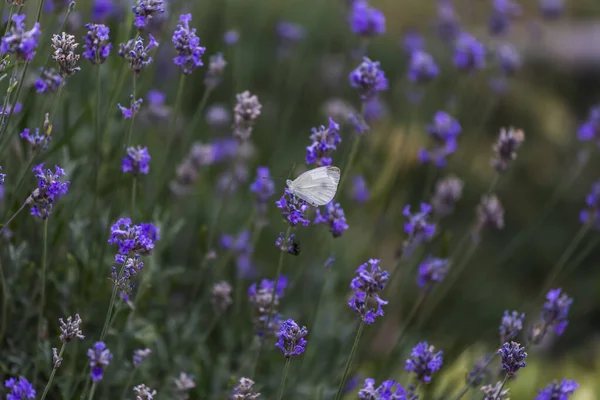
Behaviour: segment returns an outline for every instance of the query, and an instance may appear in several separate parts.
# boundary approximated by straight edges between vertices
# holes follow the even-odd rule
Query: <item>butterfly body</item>
[[[320,167],[304,172],[293,181],[287,180],[287,184],[291,194],[305,201],[309,204],[316,207],[328,204],[335,196],[340,179],[340,168],[333,166]]]

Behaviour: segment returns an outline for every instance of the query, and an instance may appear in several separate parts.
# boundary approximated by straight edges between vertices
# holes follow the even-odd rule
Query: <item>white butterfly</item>
[[[340,168],[333,166],[323,166],[307,171],[298,176],[294,181],[288,180],[286,182],[292,195],[297,197],[316,207],[328,204],[335,196],[340,179]]]

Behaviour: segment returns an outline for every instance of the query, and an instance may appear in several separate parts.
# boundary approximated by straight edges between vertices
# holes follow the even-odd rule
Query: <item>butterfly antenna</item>
[[[295,169],[295,167],[296,163],[294,161],[294,163],[291,170],[290,171],[288,175],[288,178],[286,179],[290,179],[292,173]]]

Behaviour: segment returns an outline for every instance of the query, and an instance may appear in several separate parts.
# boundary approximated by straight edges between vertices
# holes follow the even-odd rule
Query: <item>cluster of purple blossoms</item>
[[[225,70],[227,63],[224,58],[222,53],[218,53],[209,57],[209,64],[204,81],[205,85],[207,89],[212,90],[218,86],[221,81],[221,78]]]
[[[437,26],[438,36],[443,40],[454,40],[461,31],[461,28],[453,5],[451,0],[437,0]]]
[[[359,399],[368,400],[414,400],[416,398],[406,391],[401,384],[393,380],[387,380],[383,382],[377,387],[375,387],[376,381],[372,378],[367,378],[364,383],[364,387],[358,392]]]
[[[499,66],[501,71],[504,76],[511,76],[515,74],[522,66],[522,61],[521,56],[515,47],[515,46],[509,43],[502,43],[497,46],[495,52],[496,60]]]
[[[420,50],[416,50],[411,53],[408,75],[409,81],[413,83],[428,83],[435,79],[439,74],[439,68],[430,54]]]
[[[511,0],[493,0],[493,9],[489,21],[489,30],[492,35],[500,35],[506,33],[512,19],[521,15],[522,7],[517,3]]]
[[[134,99],[133,93],[132,95],[130,95],[131,102],[130,103],[130,108],[127,108],[123,106],[119,103],[118,105],[117,103],[117,108],[121,111],[125,119],[130,119],[134,117],[140,109],[143,102],[143,98]]]
[[[140,384],[133,387],[133,390],[136,396],[136,400],[153,400],[156,395],[157,395],[157,391],[152,389],[144,384]]]
[[[456,203],[459,201],[462,196],[462,192],[464,184],[462,180],[454,176],[450,176],[441,180],[436,183],[435,191],[431,199],[431,203],[434,213],[439,217],[443,217],[449,215],[454,211]]]
[[[423,50],[425,46],[425,41],[422,35],[417,31],[413,29],[408,29],[403,36],[402,43],[402,47],[405,53],[410,56],[413,52]]]
[[[453,59],[454,66],[459,70],[465,72],[470,72],[483,69],[485,65],[485,60],[486,50],[482,43],[480,42],[474,37],[468,33],[462,32],[456,40],[455,47],[455,51]]]
[[[362,101],[365,102],[374,97],[377,93],[388,89],[388,81],[381,67],[379,62],[374,62],[365,56],[362,63],[353,71],[349,75],[350,86],[358,90]]]
[[[366,263],[360,265],[356,271],[356,276],[351,282],[350,287],[354,292],[348,304],[351,308],[357,312],[361,320],[368,324],[374,323],[376,318],[384,315],[383,306],[389,303],[378,296],[385,287],[389,278],[389,273],[381,269],[379,259],[371,259]],[[378,309],[370,308],[369,302],[375,302]]]
[[[342,142],[339,133],[340,126],[330,117],[328,127],[321,126],[318,128],[313,128],[310,138],[312,144],[306,148],[307,153],[305,160],[308,165],[315,164],[318,166],[328,166],[332,165],[331,153],[337,149],[337,145]]]
[[[474,239],[478,241],[481,231],[485,228],[502,229],[504,226],[504,210],[500,201],[495,194],[483,195],[481,201],[476,210],[476,225],[474,231]]]
[[[504,371],[510,376],[514,375],[519,369],[526,366],[525,360],[528,354],[525,352],[525,348],[519,345],[519,343],[510,341],[512,342],[507,342],[502,345],[502,347],[496,352],[501,356],[501,360]]]
[[[279,21],[276,26],[276,34],[279,40],[276,50],[278,57],[287,57],[291,55],[294,48],[306,35],[306,31],[303,25],[287,21]]]
[[[118,255],[126,256],[131,253],[142,255],[147,255],[151,254],[156,241],[160,239],[160,231],[153,223],[147,223],[133,224],[130,218],[120,218],[111,228],[111,232],[108,244],[119,246]]]
[[[362,175],[358,175],[353,178],[352,182],[351,197],[353,200],[359,204],[363,204],[368,200],[370,196],[370,192],[367,186],[366,181]]]
[[[148,103],[148,113],[150,118],[154,118],[158,120],[165,120],[169,116],[171,112],[171,108],[165,104],[166,102],[166,94],[156,89],[152,89],[147,92],[146,99]]]
[[[111,273],[109,279],[117,289],[120,296],[126,303],[129,303],[131,293],[132,293],[135,286],[135,280],[139,272],[143,271],[144,265],[139,254],[134,254],[132,258],[118,253],[115,257],[115,264],[111,268]],[[119,276],[118,267],[122,266],[122,272]]]
[[[252,95],[249,91],[245,91],[236,95],[236,104],[234,107],[234,136],[243,141],[247,140],[251,134],[256,120],[261,115],[262,105],[259,101],[257,95]]]
[[[435,223],[429,223],[429,219],[432,209],[430,205],[426,203],[421,203],[420,207],[420,211],[414,214],[410,212],[410,205],[404,206],[403,215],[407,217],[408,221],[404,223],[404,232],[408,237],[405,243],[404,248],[411,248],[429,241],[435,233],[436,229]]]
[[[516,310],[511,313],[507,310],[505,310],[499,329],[500,342],[504,343],[511,340],[516,338],[518,334],[522,331],[523,327],[523,321],[525,317],[524,313],[519,314]]]
[[[238,42],[240,37],[239,32],[233,29],[228,31],[223,35],[223,39],[224,43],[228,46],[232,46]]]
[[[51,68],[49,69],[42,69],[41,72],[40,77],[35,81],[34,86],[37,93],[55,93],[58,89],[63,81],[60,75],[56,71],[55,69]]]
[[[570,307],[574,299],[569,298],[567,294],[562,292],[560,288],[550,290],[547,294],[546,299],[541,316],[544,332],[549,328],[553,328],[555,332],[559,336],[563,334],[568,324],[568,315]]]
[[[427,132],[430,136],[433,142],[433,147],[431,150],[421,149],[419,153],[419,158],[422,163],[426,163],[430,162],[434,163],[437,167],[442,168],[446,166],[446,157],[455,152],[457,148],[457,137],[463,131],[459,122],[447,113],[439,110],[434,116],[433,123],[427,126]]]
[[[149,348],[146,348],[142,349],[138,349],[133,352],[132,363],[133,361],[133,366],[136,367],[140,365],[152,352]]]
[[[596,140],[598,145],[600,146],[600,105],[596,105],[591,108],[589,112],[588,119],[579,127],[578,132],[578,136],[579,140],[583,141]]]
[[[323,212],[319,207],[317,210],[315,219],[313,224],[324,224],[329,225],[331,232],[334,238],[342,236],[343,232],[349,228],[345,218],[344,211],[341,207],[339,203],[333,203],[332,201],[325,206]]]
[[[291,234],[286,240],[284,232],[280,232],[280,233],[275,243],[276,247],[281,251],[293,255],[299,255],[300,250],[300,246],[296,238],[295,234]]]
[[[427,342],[420,342],[412,349],[411,358],[406,360],[405,370],[409,372],[413,372],[416,374],[416,378],[424,383],[429,383],[433,374],[441,368],[443,363],[443,352],[441,351],[435,352],[434,346],[430,346]]]
[[[4,179],[5,181],[6,174],[4,174],[0,172],[0,185],[3,185],[4,183]],[[0,171],[2,171],[2,166],[0,166]]]
[[[122,160],[122,164],[121,168],[122,172],[129,173],[136,175],[149,173],[149,165],[151,158],[149,153],[147,147],[136,146],[138,147],[131,147],[127,148],[126,152],[126,156]]]
[[[494,145],[493,148],[495,156],[492,160],[491,165],[499,172],[503,172],[507,171],[511,163],[516,159],[517,151],[524,139],[524,132],[519,129],[509,128],[508,130],[502,127],[497,141]]]
[[[237,269],[238,276],[245,278],[251,278],[254,274],[254,266],[251,259],[251,256],[253,252],[253,245],[251,239],[251,234],[249,230],[243,230],[235,236],[226,234],[221,237],[220,242],[220,246],[234,255],[236,259]]]
[[[300,224],[307,227],[311,221],[305,218],[304,214],[309,208],[308,204],[304,201],[296,197],[286,188],[283,195],[279,200],[275,202],[277,208],[281,209],[283,216],[292,227]]]
[[[93,64],[101,64],[105,62],[112,48],[112,44],[109,41],[109,34],[110,30],[107,26],[100,24],[86,24],[85,26],[88,30],[87,34],[84,37],[85,42],[83,56],[89,60]]]
[[[91,19],[94,21],[105,21],[111,16],[115,14],[119,11],[118,7],[114,4],[114,0],[95,0],[92,6],[91,11]]]
[[[27,379],[23,377],[19,377],[18,379],[12,378],[7,379],[4,383],[4,388],[11,391],[6,393],[6,400],[17,400],[36,399],[36,391],[31,383]]]
[[[32,135],[29,128],[25,128],[23,132],[20,133],[20,137],[24,139],[29,142],[33,151],[42,150],[47,150],[48,142],[51,140],[51,136],[43,134],[42,135],[37,127]]]
[[[370,37],[382,35],[386,32],[385,15],[378,9],[371,7],[366,0],[353,0],[352,7],[349,19],[351,30],[356,34],[363,37]]]
[[[261,337],[265,335],[274,335],[280,330],[281,318],[278,313],[279,300],[283,295],[288,283],[287,276],[280,276],[276,286],[273,280],[263,279],[258,286],[254,283],[249,287],[248,292],[249,301],[253,308],[253,322],[256,334]]]
[[[483,400],[509,400],[508,396],[510,391],[509,389],[503,389],[504,386],[502,381],[498,381],[494,384],[489,384],[481,387],[480,390],[484,395]]]
[[[137,0],[137,5],[132,7],[132,9],[135,15],[134,26],[141,28],[147,26],[155,14],[160,13],[164,13],[165,9],[164,7],[163,0]]]
[[[38,45],[38,38],[41,33],[40,26],[38,22],[35,23],[32,29],[28,30],[26,29],[25,22],[26,14],[14,14],[11,19],[12,23],[6,35],[2,37],[0,44],[0,50],[4,55],[13,53],[18,60],[30,61],[34,57],[36,49]]]
[[[280,329],[277,335],[278,340],[275,346],[280,349],[286,358],[290,358],[302,354],[305,350],[307,341],[304,337],[309,334],[307,328],[303,326],[301,328],[293,319],[288,319],[281,324]]]
[[[600,182],[597,182],[592,185],[590,193],[586,197],[586,209],[581,210],[579,219],[581,223],[586,224],[592,224],[596,227],[600,227]]]
[[[59,65],[59,73],[62,78],[70,77],[80,70],[80,68],[77,64],[81,56],[75,52],[79,45],[76,41],[74,35],[67,34],[65,31],[60,34],[54,34],[52,37],[51,43],[54,50],[52,57]]]
[[[257,168],[255,180],[250,184],[250,191],[254,194],[257,211],[257,220],[259,225],[264,226],[267,224],[267,220],[266,216],[267,210],[267,203],[274,194],[275,192],[275,185],[270,175],[268,167],[261,166]]]
[[[189,399],[190,395],[189,392],[196,387],[195,378],[192,376],[184,372],[180,372],[179,377],[174,380],[175,387],[174,394],[176,399]]]
[[[91,371],[90,375],[94,383],[103,379],[103,373],[105,369],[109,364],[112,359],[112,355],[110,351],[104,342],[96,342],[92,348],[88,349],[87,355],[90,360]]]
[[[32,171],[38,181],[38,186],[31,194],[26,201],[27,205],[31,205],[31,214],[40,218],[45,219],[50,216],[55,201],[67,193],[70,182],[61,182],[61,177],[66,175],[62,168],[55,166],[55,170],[54,174],[50,169],[43,170],[44,163],[35,166]]]
[[[158,46],[159,44],[151,34],[149,34],[149,41],[148,45],[144,45],[143,39],[139,36],[134,39],[129,40],[127,43],[120,43],[118,55],[128,60],[130,69],[131,69],[139,76],[142,69],[148,66],[154,60],[148,54],[151,49]]]
[[[450,263],[448,259],[437,258],[429,256],[420,264],[418,269],[417,284],[420,288],[430,289],[434,284],[442,282],[445,278],[450,267]]]
[[[466,377],[466,382],[469,386],[474,388],[479,387],[489,373],[489,364],[491,360],[491,356],[484,356],[476,361],[473,366],[473,367]]]
[[[254,392],[253,387],[256,383],[254,381],[248,378],[243,377],[239,379],[239,380],[237,385],[233,388],[231,395],[232,400],[256,400],[260,397],[260,393]]]
[[[18,102],[14,105],[14,108],[11,104],[7,104],[6,108],[0,106],[0,115],[8,116],[10,113],[17,114],[15,113],[20,113],[22,110],[22,104]]]
[[[548,384],[546,388],[539,391],[537,396],[534,400],[567,400],[579,387],[578,383],[574,380],[563,379],[559,384],[557,381]]]
[[[200,46],[200,39],[197,37],[195,28],[190,29],[189,24],[192,18],[192,14],[182,14],[180,17],[179,22],[172,38],[172,42],[178,54],[173,60],[175,64],[181,69],[184,74],[191,74],[195,68],[204,65],[201,58],[207,48]]]

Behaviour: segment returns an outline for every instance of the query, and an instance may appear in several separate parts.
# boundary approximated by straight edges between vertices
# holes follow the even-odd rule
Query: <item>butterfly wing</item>
[[[296,196],[314,206],[322,206],[330,202],[335,196],[340,179],[340,172],[339,168],[332,166],[320,167],[307,171],[299,176],[292,183],[292,188]]]

